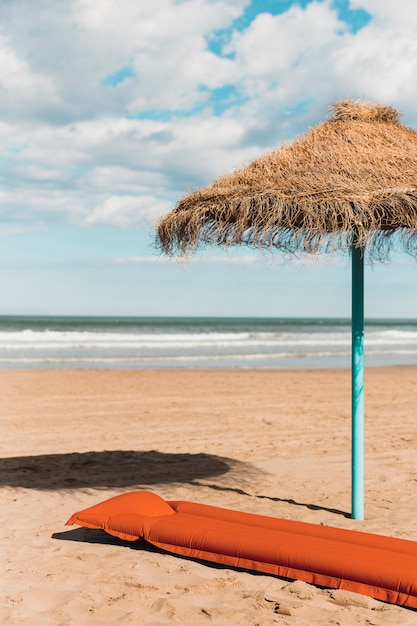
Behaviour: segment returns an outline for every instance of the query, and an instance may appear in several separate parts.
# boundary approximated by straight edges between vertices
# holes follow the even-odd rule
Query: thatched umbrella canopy
[[[357,247],[366,247],[370,257],[383,259],[388,255],[392,234],[402,231],[401,243],[406,250],[417,256],[417,132],[400,124],[399,112],[394,108],[373,103],[341,101],[333,105],[333,116],[292,143],[256,160],[232,174],[223,175],[207,188],[193,191],[180,200],[174,210],[160,220],[158,227],[158,240],[163,251],[169,254],[188,253],[205,244],[229,245],[244,244],[260,248],[275,248],[287,253],[349,250],[355,237]]]
[[[363,269],[365,249],[370,258],[385,260],[394,241],[417,258],[417,132],[400,124],[400,114],[395,108],[364,102],[341,101],[333,105],[333,116],[292,143],[256,160],[232,174],[222,176],[207,188],[189,193],[158,224],[157,236],[161,250],[169,254],[186,254],[208,244],[229,246],[243,244],[259,248],[276,249],[285,253],[352,251],[352,518],[364,518],[364,340]]]

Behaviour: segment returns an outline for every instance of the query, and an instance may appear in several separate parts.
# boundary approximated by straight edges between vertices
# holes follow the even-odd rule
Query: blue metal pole
[[[352,519],[364,520],[364,249],[355,247],[355,242],[352,247]]]

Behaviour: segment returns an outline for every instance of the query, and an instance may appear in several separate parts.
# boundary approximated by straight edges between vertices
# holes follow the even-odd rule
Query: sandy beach
[[[100,531],[64,526],[71,513],[118,494],[138,489],[150,490],[167,499],[187,500],[267,515],[371,532],[417,540],[417,433],[416,412],[417,367],[369,368],[366,373],[366,519],[361,522],[350,520],[350,372],[346,370],[252,370],[90,371],[0,371],[1,459],[1,545],[2,563],[0,620],[2,624],[47,626],[113,624],[260,625],[417,625],[417,612],[346,592],[318,588],[306,583],[203,564],[112,538]]]

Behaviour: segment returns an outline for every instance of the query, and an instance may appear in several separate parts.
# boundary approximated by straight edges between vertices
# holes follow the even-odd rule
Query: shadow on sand
[[[281,502],[313,510],[321,510],[350,518],[350,513],[336,509],[274,496],[252,494],[235,485],[247,485],[248,477],[252,481],[260,478],[258,469],[251,465],[234,459],[203,453],[194,454],[182,453],[166,453],[155,451],[126,451],[114,450],[110,451],[25,456],[21,457],[0,458],[0,486],[42,490],[76,489],[89,488],[97,489],[120,488],[145,489],[151,485],[179,483],[220,491],[230,491],[247,497]],[[216,484],[211,479],[222,477]],[[198,482],[207,480],[211,482]]]
[[[320,510],[343,516],[347,518],[351,518],[351,514],[348,512],[334,508],[321,506],[310,503],[299,502],[291,498],[282,498],[273,496],[257,495],[250,494],[243,490],[238,488],[232,488],[220,485],[200,483],[194,479],[190,484],[198,486],[203,486],[218,491],[233,491],[241,495],[252,497],[259,499],[266,499],[275,502],[287,503],[295,506],[302,507],[315,511]]]
[[[187,556],[179,554],[175,554],[144,541],[126,541],[110,535],[103,530],[84,528],[81,527],[66,531],[51,534],[52,539],[67,541],[71,541],[96,544],[120,546],[132,550],[143,551],[149,553],[164,554],[168,554],[178,559],[202,564],[207,567],[218,570],[231,569],[234,571],[248,572],[248,569],[233,566]],[[249,570],[254,576],[265,576],[263,572],[253,571]],[[285,581],[289,581],[294,580],[284,577],[279,577]]]
[[[93,488],[118,488],[179,482],[188,483],[196,479],[211,478],[222,475],[234,469],[249,472],[249,466],[233,459],[203,453],[195,454],[180,453],[174,454],[152,451],[124,451],[115,450],[111,451],[40,455],[4,458],[0,458],[0,485],[42,490]]]

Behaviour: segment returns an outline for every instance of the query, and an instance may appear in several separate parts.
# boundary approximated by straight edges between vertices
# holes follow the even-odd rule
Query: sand
[[[187,560],[150,548],[116,540],[100,531],[64,526],[71,513],[118,494],[137,489],[151,490],[165,498],[195,501],[261,514],[366,531],[417,540],[417,428],[416,409],[417,367],[369,368],[366,374],[366,520],[350,520],[350,375],[348,370],[282,371],[219,370],[205,371],[0,371],[1,592],[0,624],[22,626],[119,624],[248,625],[400,625],[417,624],[417,612],[346,592],[318,588],[311,585]]]

